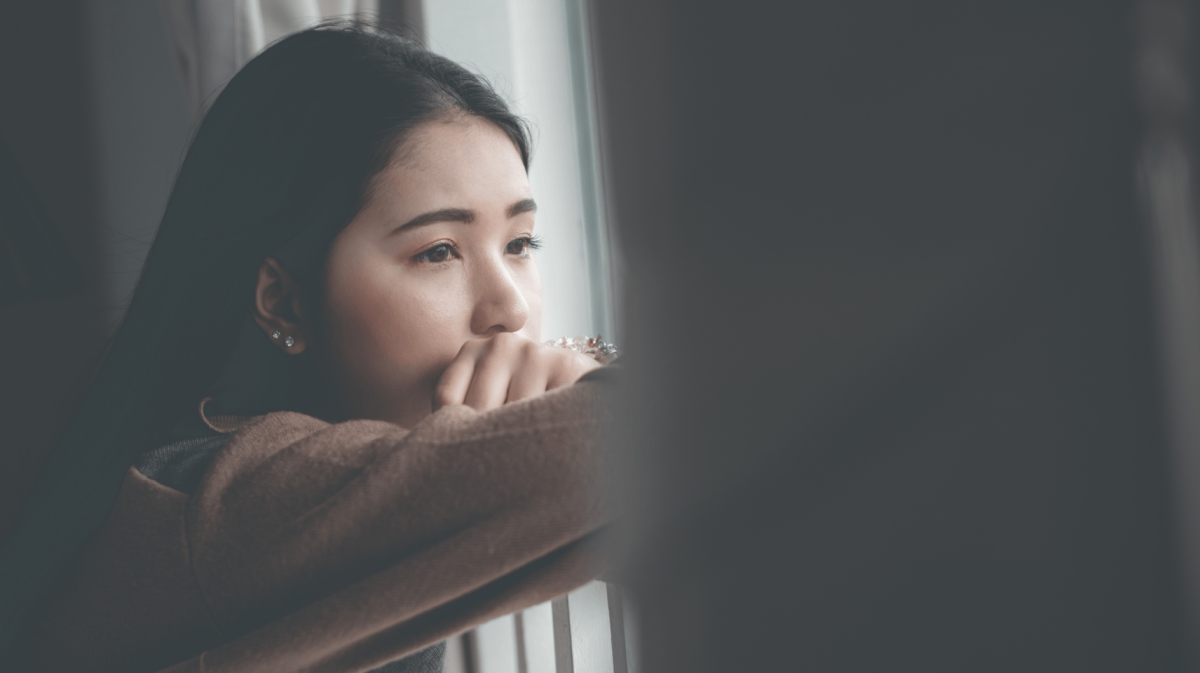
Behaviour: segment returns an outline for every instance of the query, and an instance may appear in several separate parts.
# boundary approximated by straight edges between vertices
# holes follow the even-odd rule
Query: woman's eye
[[[527,256],[530,251],[540,248],[540,240],[536,237],[522,237],[514,240],[509,243],[506,249],[506,253],[523,256]]]
[[[441,263],[452,259],[455,255],[453,248],[450,244],[440,244],[416,255],[416,260],[434,263]]]

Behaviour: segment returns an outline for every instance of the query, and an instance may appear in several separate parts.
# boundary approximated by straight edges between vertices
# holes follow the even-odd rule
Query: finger
[[[459,353],[441,376],[435,389],[433,400],[433,412],[445,406],[464,404],[477,364],[478,350],[464,345]]]
[[[579,353],[567,352],[565,357],[552,369],[546,385],[546,391],[573,384],[586,373],[601,366],[600,364],[590,357]]]
[[[509,385],[506,403],[514,402],[536,396],[545,392],[547,388],[549,369],[541,359],[535,359],[530,361],[523,362],[515,371]]]
[[[466,393],[463,403],[479,411],[486,411],[500,406],[504,403],[512,374],[511,369],[511,360],[499,353],[497,349],[492,349],[476,363],[469,389]]]

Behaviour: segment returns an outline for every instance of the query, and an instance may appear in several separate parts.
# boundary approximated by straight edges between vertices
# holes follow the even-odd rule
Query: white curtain
[[[265,47],[278,39],[327,19],[377,16],[379,0],[159,0],[169,40],[184,89],[185,96],[193,114],[198,116],[240,67]]]

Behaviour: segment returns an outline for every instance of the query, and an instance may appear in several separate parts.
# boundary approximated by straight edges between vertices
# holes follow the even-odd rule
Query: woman
[[[481,621],[551,598],[594,577],[601,567],[587,545],[606,522],[594,446],[597,381],[571,385],[600,365],[585,354],[539,344],[540,282],[530,252],[537,247],[526,130],[491,89],[464,69],[401,38],[346,26],[326,26],[288,37],[248,63],[212,104],[188,152],[126,318],[86,399],[50,460],[0,558],[5,659],[31,671],[188,670],[364,671],[383,665],[399,670],[440,669],[440,649],[396,660]]]

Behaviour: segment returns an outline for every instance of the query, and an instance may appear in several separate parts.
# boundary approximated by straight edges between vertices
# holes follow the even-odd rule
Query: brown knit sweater
[[[85,549],[66,581],[35,623],[21,670],[32,672],[124,671],[221,672],[295,671],[341,673],[367,671],[481,622],[558,596],[599,575],[603,559],[594,542],[608,519],[600,482],[602,467],[595,442],[601,410],[597,383],[585,382],[481,414],[463,405],[443,408],[409,431],[385,422],[357,421],[331,424],[293,412],[273,413],[236,424],[212,422],[219,430],[236,432],[214,458],[192,496],[163,485],[131,468],[106,523]]]

